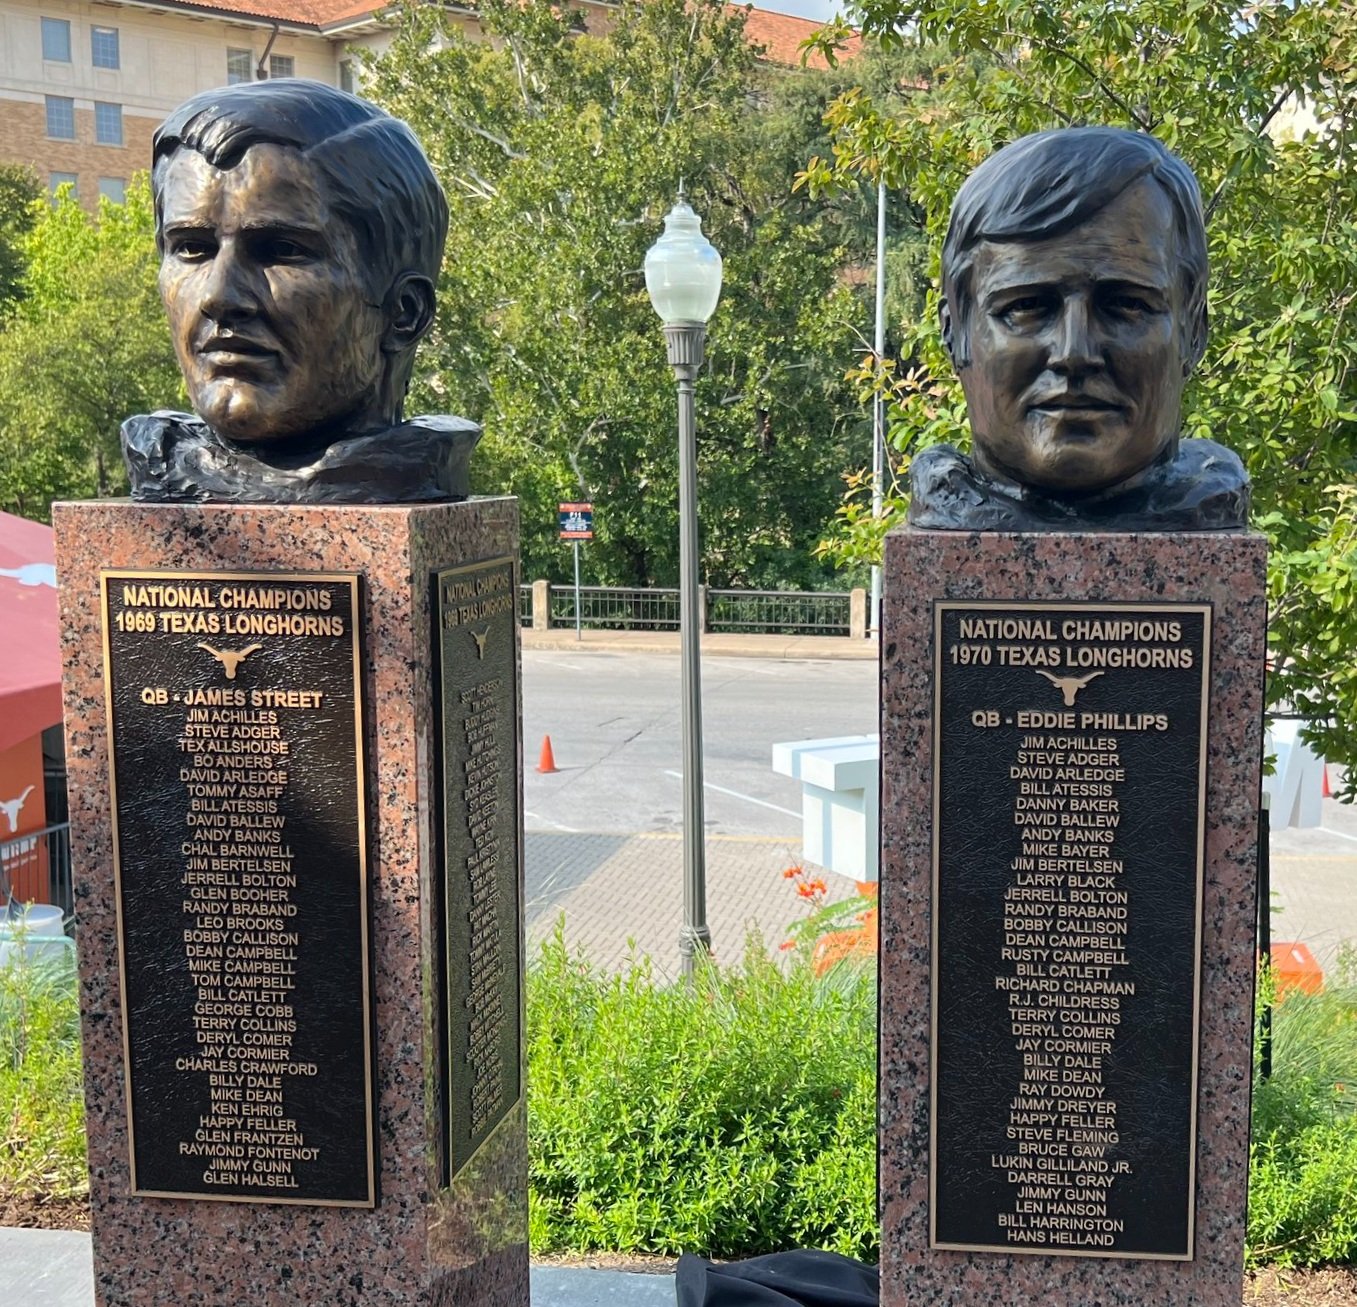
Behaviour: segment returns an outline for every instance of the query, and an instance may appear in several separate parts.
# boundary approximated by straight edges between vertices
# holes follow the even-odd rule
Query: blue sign
[[[592,526],[593,514],[593,503],[560,503],[558,507],[559,525],[559,538],[563,540],[591,540],[593,536]]]

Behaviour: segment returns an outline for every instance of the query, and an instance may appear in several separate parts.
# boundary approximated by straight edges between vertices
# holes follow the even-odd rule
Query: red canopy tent
[[[50,527],[0,512],[0,754],[62,720],[60,680],[61,666],[53,537]]]

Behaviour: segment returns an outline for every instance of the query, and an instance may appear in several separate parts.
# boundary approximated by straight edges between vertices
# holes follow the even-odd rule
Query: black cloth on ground
[[[678,1307],[879,1307],[879,1274],[877,1268],[834,1253],[817,1250],[801,1250],[756,1257],[717,1265],[687,1253],[677,1264],[676,1283]]]

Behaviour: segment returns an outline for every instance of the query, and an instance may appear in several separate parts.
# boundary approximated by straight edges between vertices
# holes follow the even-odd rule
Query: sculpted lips
[[[235,333],[214,333],[198,346],[198,353],[223,352],[249,354],[271,354],[276,352],[273,348]]]
[[[219,365],[237,363],[257,365],[278,358],[277,350],[256,340],[230,332],[224,333],[218,332],[210,336],[196,347],[196,353]]]
[[[1029,411],[1068,415],[1091,415],[1118,412],[1123,409],[1124,405],[1093,395],[1080,392],[1063,392],[1058,394],[1041,398],[1029,406]]]

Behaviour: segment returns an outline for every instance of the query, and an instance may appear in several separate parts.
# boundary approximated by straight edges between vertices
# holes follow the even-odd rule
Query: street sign
[[[593,512],[592,503],[584,502],[562,503],[558,504],[559,522],[559,538],[563,540],[591,540],[593,536],[592,526]]]

